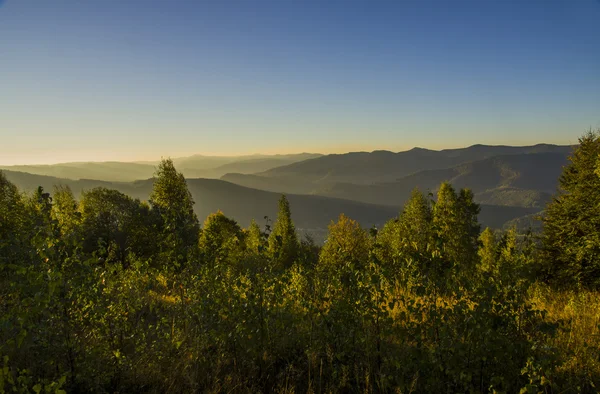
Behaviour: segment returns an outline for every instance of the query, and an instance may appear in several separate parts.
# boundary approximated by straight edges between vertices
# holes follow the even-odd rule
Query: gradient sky
[[[574,143],[587,129],[600,127],[600,0],[473,0],[407,1],[203,0],[0,0],[0,164],[103,160],[137,160],[194,154],[288,153],[306,151],[325,153],[375,149],[402,150],[416,146],[435,149],[466,146],[477,143],[521,145],[542,142],[564,144]]]

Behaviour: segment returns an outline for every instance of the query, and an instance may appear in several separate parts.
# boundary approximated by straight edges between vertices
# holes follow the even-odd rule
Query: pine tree
[[[288,200],[285,195],[282,195],[279,201],[279,209],[277,219],[273,227],[273,231],[270,233],[268,242],[269,246],[268,252],[274,263],[274,266],[278,268],[286,268],[291,266],[297,257],[299,245],[294,225],[291,218],[291,212]]]
[[[543,218],[543,260],[545,264],[542,272],[548,280],[567,285],[578,284],[589,287],[600,287],[600,182],[598,160],[600,153],[600,129],[595,132],[589,132],[579,139],[579,144],[570,157],[570,164],[565,167],[559,181],[559,192],[548,205]]]
[[[199,234],[199,221],[193,209],[194,202],[183,175],[176,170],[171,159],[163,159],[159,165],[155,174],[153,189],[150,198],[150,207],[158,212],[162,220],[162,239],[160,243],[161,255],[167,262],[179,267],[192,257],[197,249],[197,245]]]

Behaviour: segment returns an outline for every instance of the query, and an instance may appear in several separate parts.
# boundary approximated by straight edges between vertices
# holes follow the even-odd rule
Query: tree
[[[199,221],[193,209],[194,202],[183,175],[176,170],[171,159],[163,159],[159,165],[156,172],[152,191],[150,197],[150,206],[159,213],[162,221],[160,246],[161,255],[167,262],[172,264],[176,267],[180,267],[193,256],[197,248],[199,233]]]
[[[399,218],[388,221],[378,235],[377,240],[381,247],[377,253],[380,260],[392,270],[392,275],[408,278],[404,275],[414,275],[418,271],[422,272],[430,261],[433,241],[431,201],[418,189],[414,189],[409,200],[405,204]]]
[[[70,239],[76,241],[78,228],[81,221],[81,214],[78,210],[78,203],[73,194],[69,186],[60,185],[59,186],[55,186],[54,191],[52,211],[52,217],[59,229],[61,237],[65,239]]]
[[[473,200],[473,194],[469,189],[462,189],[457,196],[453,187],[448,182],[443,182],[439,189],[433,211],[433,222],[436,235],[442,255],[449,267],[459,267],[465,272],[473,269],[477,260],[477,252],[479,232],[480,228],[477,219],[480,207]]]
[[[208,216],[204,223],[199,242],[200,249],[203,254],[206,263],[212,266],[228,260],[232,262],[237,262],[244,247],[244,235],[241,228],[236,221],[227,217],[220,211],[219,211]]]
[[[559,190],[547,207],[543,219],[543,230],[542,241],[545,266],[543,268],[543,273],[547,280],[566,285],[579,284],[588,287],[600,287],[600,217],[598,213],[600,208],[600,182],[598,160],[600,153],[600,129],[595,132],[591,131],[579,139],[580,146],[575,149],[569,159],[570,164],[565,167],[559,179]]]
[[[23,261],[30,252],[31,223],[27,209],[25,198],[19,191],[15,185],[8,180],[2,171],[0,171],[0,269],[6,268],[9,263],[14,264]]]
[[[364,269],[369,260],[370,240],[369,236],[366,231],[361,228],[358,222],[349,218],[341,213],[337,223],[332,222],[329,226],[329,230],[327,238],[320,254],[319,265],[321,268],[335,271],[340,268],[346,265],[351,265],[354,270]]]
[[[119,262],[124,266],[128,265],[127,256],[131,253],[137,257],[150,259],[156,252],[153,230],[157,221],[147,205],[118,191],[99,187],[83,193],[80,205],[81,223],[83,238],[83,250],[87,253],[93,253],[106,261],[114,260]],[[55,215],[66,216],[58,211]],[[67,198],[65,203],[60,205],[70,204]],[[63,212],[68,208],[62,208]]]
[[[277,219],[274,225],[273,230],[270,234],[268,242],[269,246],[268,252],[274,263],[274,266],[278,268],[287,268],[291,266],[297,257],[298,249],[298,240],[294,225],[291,218],[291,212],[288,200],[285,195],[282,195],[279,201],[279,209]]]
[[[250,253],[259,254],[262,252],[263,247],[263,235],[257,222],[253,218],[249,227],[245,231],[245,238],[246,248]]]
[[[498,247],[496,237],[494,233],[490,228],[486,228],[481,234],[479,238],[481,245],[478,251],[478,253],[480,260],[480,270],[487,272],[493,272],[497,268],[496,266],[498,255]]]

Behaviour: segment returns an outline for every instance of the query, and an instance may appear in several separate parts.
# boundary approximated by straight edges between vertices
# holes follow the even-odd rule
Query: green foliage
[[[414,189],[410,198],[405,205],[398,220],[389,221],[377,236],[377,248],[376,252],[380,261],[393,275],[397,279],[404,283],[412,282],[419,276],[424,274],[431,268],[432,256],[434,249],[433,216],[431,202],[419,189]]]
[[[479,207],[473,200],[473,195],[471,191],[463,189],[457,195],[453,187],[448,183],[443,183],[439,189],[436,202],[433,211],[433,223],[436,239],[442,244],[441,253],[446,265],[456,269],[473,270],[476,260],[477,242],[479,234],[479,225],[476,220],[479,212]],[[456,267],[456,263],[460,263],[460,267]]]
[[[204,257],[204,261],[209,265],[220,264],[226,261],[230,261],[233,265],[241,259],[241,254],[245,247],[244,233],[238,224],[233,220],[226,217],[220,210],[218,212],[207,217],[204,223],[199,242],[200,250]]]
[[[367,264],[369,256],[370,240],[367,232],[360,227],[359,223],[341,214],[337,223],[331,223],[329,227],[329,232],[324,246],[321,251],[319,262],[319,267],[327,271],[335,271],[344,266],[348,266],[352,267],[352,271],[361,271]]]
[[[103,188],[97,188],[83,194],[80,206],[81,230],[83,237],[82,245],[84,252],[93,254],[103,261],[112,262],[117,261],[124,265],[129,264],[128,259],[129,254],[150,259],[157,250],[154,238],[154,229],[159,223],[158,218],[150,210],[148,205],[125,195],[117,191]],[[58,205],[57,211],[65,210]]]

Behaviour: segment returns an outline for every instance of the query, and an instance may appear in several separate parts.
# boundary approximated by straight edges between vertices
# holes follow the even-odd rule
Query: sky
[[[167,156],[313,152],[326,153],[381,149],[400,151],[416,146],[433,149],[453,148],[479,144],[529,145],[537,143],[574,144],[586,130],[600,128],[600,0],[439,0],[327,0],[209,0],[85,0],[0,0],[0,165],[76,161],[149,160]]]

